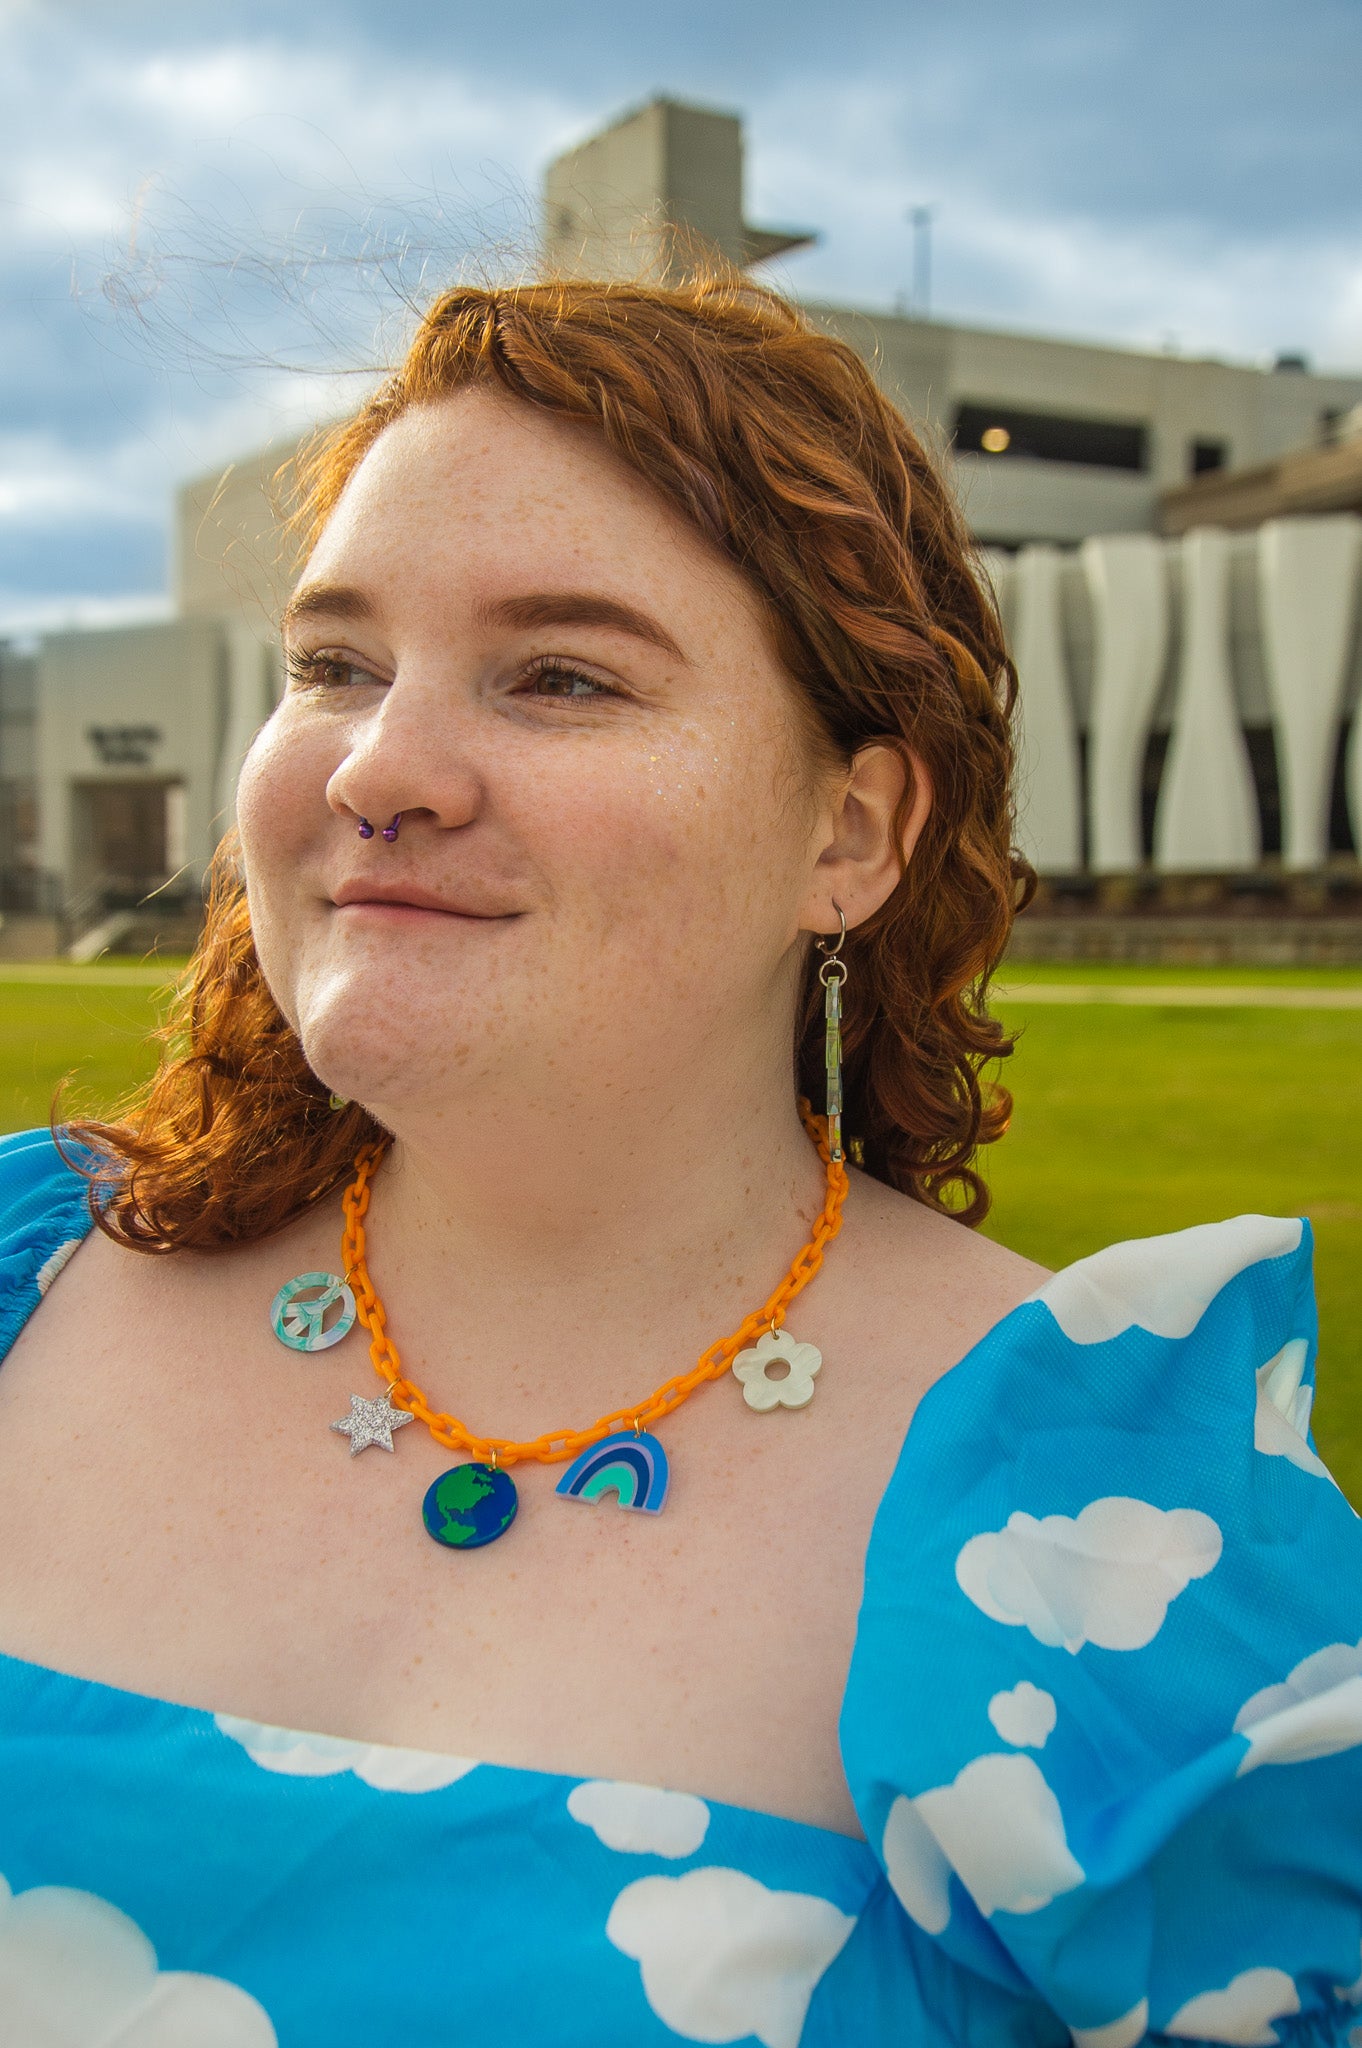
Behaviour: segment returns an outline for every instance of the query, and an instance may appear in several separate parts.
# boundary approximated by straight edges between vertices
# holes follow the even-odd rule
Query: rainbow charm
[[[619,1507],[652,1514],[660,1513],[666,1501],[669,1482],[669,1463],[660,1441],[650,1433],[625,1431],[607,1435],[573,1460],[554,1491],[560,1496],[593,1502],[614,1490]]]

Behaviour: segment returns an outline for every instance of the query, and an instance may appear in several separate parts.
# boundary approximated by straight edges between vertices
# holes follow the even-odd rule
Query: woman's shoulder
[[[851,1244],[834,1255],[839,1266],[851,1251],[855,1284],[871,1318],[886,1329],[940,1330],[937,1368],[944,1372],[975,1346],[978,1340],[1051,1277],[1049,1270],[994,1239],[867,1175],[858,1174],[846,1215]]]
[[[841,1733],[848,1777],[866,1831],[915,1934],[929,1936],[980,1986],[1003,1986],[1108,2048],[1129,2048],[1149,2030],[1223,2041],[1343,2038],[1362,1954],[1362,1531],[1308,1435],[1316,1341],[1308,1224],[1254,1215],[1111,1247],[1041,1281],[924,1397],[876,1522]]]
[[[48,1287],[92,1227],[86,1180],[64,1152],[51,1131],[42,1129],[0,1137],[0,1360]]]

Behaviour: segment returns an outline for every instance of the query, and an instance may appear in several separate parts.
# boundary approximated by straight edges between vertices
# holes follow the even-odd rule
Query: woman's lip
[[[409,891],[371,890],[355,885],[346,885],[337,891],[332,900],[334,908],[412,912],[461,918],[467,920],[495,921],[517,913],[492,911],[442,899],[432,893],[415,888]]]
[[[439,918],[467,922],[494,922],[503,920],[496,916],[444,906],[437,907],[396,899],[352,899],[348,904],[335,906],[341,910],[382,916],[386,918],[423,919]]]

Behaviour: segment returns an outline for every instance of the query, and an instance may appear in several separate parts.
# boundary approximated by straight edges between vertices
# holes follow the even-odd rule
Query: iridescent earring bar
[[[842,1087],[841,992],[849,970],[840,955],[846,936],[846,919],[839,906],[834,903],[841,928],[835,942],[817,941],[818,947],[825,957],[818,974],[824,989],[827,1142],[831,1159],[839,1163],[844,1159],[841,1128],[843,1106]]]

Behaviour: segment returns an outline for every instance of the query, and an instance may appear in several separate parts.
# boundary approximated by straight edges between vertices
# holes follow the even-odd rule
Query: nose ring
[[[397,840],[403,813],[398,812],[390,824],[382,828],[381,835],[384,841],[391,844]],[[367,840],[375,836],[375,828],[367,818],[361,816],[357,829],[360,837]]]
[[[366,818],[361,816],[358,826],[358,834],[363,839],[370,839],[374,836],[375,828]]]

